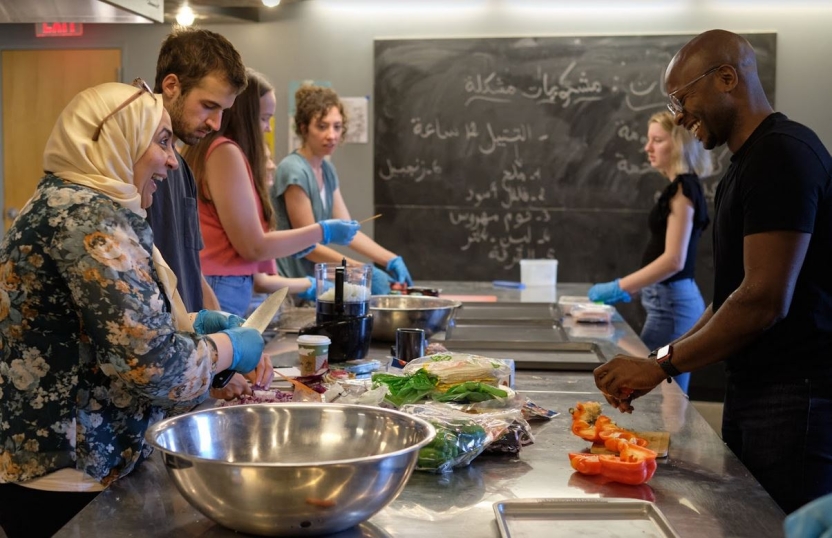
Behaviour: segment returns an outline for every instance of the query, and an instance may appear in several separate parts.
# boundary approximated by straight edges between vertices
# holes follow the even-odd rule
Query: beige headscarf
[[[154,98],[146,92],[112,117],[106,120],[97,141],[92,141],[92,135],[102,119],[140,90],[133,86],[120,83],[106,83],[88,89],[80,93],[68,104],[59,117],[47,142],[44,153],[43,168],[68,182],[85,186],[100,192],[142,217],[147,213],[141,206],[141,197],[134,183],[134,165],[149,147],[163,115],[163,101],[161,95]],[[176,288],[177,278],[154,245],[152,259],[164,290],[171,304],[173,320],[178,330],[193,331],[187,311]]]

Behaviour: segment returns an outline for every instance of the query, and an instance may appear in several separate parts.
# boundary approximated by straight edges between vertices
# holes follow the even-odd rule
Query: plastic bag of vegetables
[[[467,466],[492,443],[501,436],[514,421],[522,418],[520,411],[515,409],[503,411],[473,415],[461,411],[447,404],[433,403],[404,405],[401,410],[429,421],[436,428],[436,436],[431,442],[420,450],[416,470],[435,472],[450,472],[453,468]]]
[[[404,375],[411,375],[419,371],[424,371],[437,378],[437,388],[442,392],[455,385],[465,382],[478,382],[495,386],[504,385],[508,387],[512,369],[504,362],[500,360],[471,354],[447,352],[418,358],[407,364],[403,370]]]

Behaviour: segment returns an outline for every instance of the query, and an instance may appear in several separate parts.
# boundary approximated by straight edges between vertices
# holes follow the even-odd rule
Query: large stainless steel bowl
[[[445,330],[457,307],[462,306],[460,302],[436,297],[420,296],[373,295],[370,299],[370,310],[374,318],[372,334],[373,339],[379,341],[395,341],[397,328],[418,328],[423,329],[428,337],[438,332]]]
[[[237,531],[266,536],[312,536],[337,532],[361,523],[383,508],[401,492],[415,467],[419,450],[435,436],[435,430],[426,421],[404,413],[370,406],[310,403],[232,405],[194,412],[164,420],[152,426],[145,435],[148,442],[160,451],[169,475],[182,495],[203,514],[222,525]]]

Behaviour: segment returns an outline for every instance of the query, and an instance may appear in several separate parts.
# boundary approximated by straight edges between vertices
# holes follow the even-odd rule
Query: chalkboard
[[[526,258],[558,258],[559,281],[594,282],[619,277],[638,268],[647,239],[647,213],[667,180],[651,169],[643,152],[649,116],[666,108],[663,76],[669,60],[694,35],[657,35],[649,36],[617,36],[375,40],[374,137],[374,212],[383,214],[374,227],[377,241],[403,256],[416,280],[469,280],[520,279],[519,260]],[[746,35],[756,50],[760,74],[769,99],[774,103],[776,34]],[[698,258],[698,281],[710,297],[712,265],[710,229],[703,235]],[[702,181],[711,203],[717,181],[730,160],[727,149],[719,148],[717,173]]]

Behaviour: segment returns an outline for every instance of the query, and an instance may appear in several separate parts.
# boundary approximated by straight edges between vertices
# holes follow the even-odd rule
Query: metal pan
[[[647,501],[626,499],[584,498],[543,499],[517,499],[498,502],[493,505],[499,529],[503,538],[526,538],[591,537],[606,538],[612,536],[619,538],[680,538],[655,504]]]

